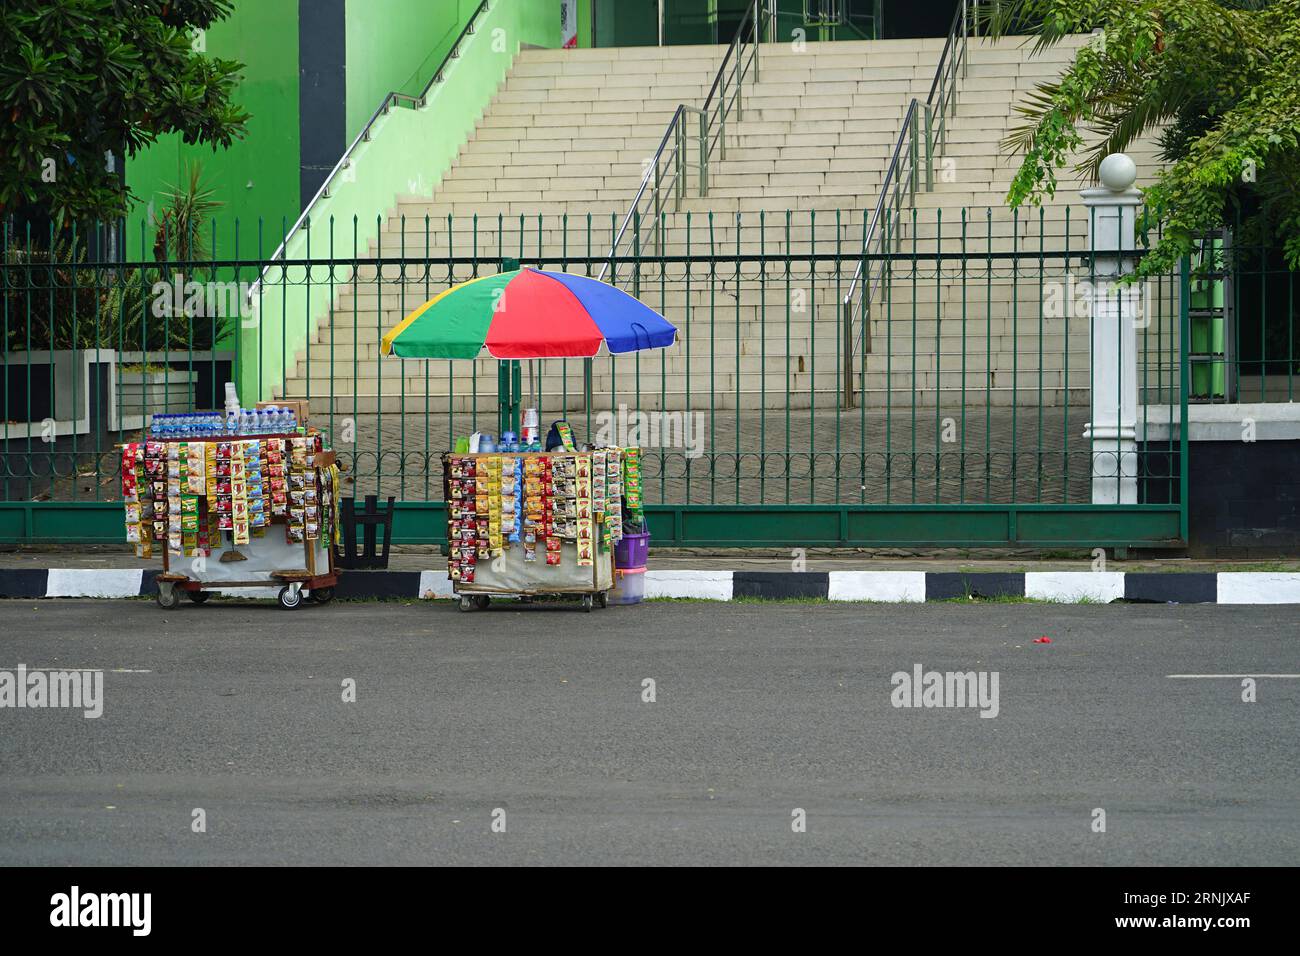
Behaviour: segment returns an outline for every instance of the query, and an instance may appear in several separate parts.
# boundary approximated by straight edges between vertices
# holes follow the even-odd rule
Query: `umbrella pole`
[[[520,428],[520,414],[522,394],[522,368],[519,360],[498,361],[498,412],[497,433],[498,437],[507,431],[511,431],[518,435]]]
[[[520,427],[521,405],[523,393],[522,388],[522,369],[520,360],[512,360],[510,364],[511,368],[511,375],[510,430],[515,433],[517,441],[520,434]]]
[[[510,386],[508,368],[508,361],[498,361],[498,408],[497,435],[499,436],[508,430],[509,407],[510,401]]]

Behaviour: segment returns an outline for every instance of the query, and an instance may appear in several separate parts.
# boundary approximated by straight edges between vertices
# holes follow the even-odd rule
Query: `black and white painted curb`
[[[714,570],[649,570],[644,577],[646,598],[691,598],[725,601],[741,598],[774,599],[800,598],[901,603],[973,598],[1020,597],[1066,603],[1107,603],[1118,600],[1153,603],[1300,604],[1300,573],[1268,572],[975,572],[878,571],[786,572]],[[154,569],[0,569],[0,598],[124,598],[154,595],[156,590]],[[354,571],[341,574],[336,592],[338,598],[451,598],[453,591],[444,571]],[[239,597],[275,597],[276,588],[230,591]]]

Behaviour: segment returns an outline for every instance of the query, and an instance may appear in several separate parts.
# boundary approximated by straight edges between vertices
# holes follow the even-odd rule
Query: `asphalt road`
[[[1260,678],[1257,703],[1242,703],[1240,679],[1169,679],[1168,674],[1300,673],[1300,608],[1199,606],[881,605],[660,603],[581,614],[564,607],[505,608],[464,615],[446,605],[361,603],[297,610],[224,602],[166,612],[145,601],[0,602],[0,667],[105,668],[105,713],[96,720],[68,710],[0,709],[0,864],[811,864],[1294,864],[1300,857],[1300,680]],[[926,669],[999,672],[999,715],[985,720],[973,709],[892,707],[890,674]],[[807,832],[792,832],[793,809],[806,810]],[[1106,811],[1106,833],[1092,833],[1094,807]],[[193,809],[205,810],[207,832],[192,832]],[[356,702],[343,702],[342,681],[356,680]],[[645,678],[655,680],[656,702],[642,701]],[[505,810],[505,833],[491,830],[496,809]]]

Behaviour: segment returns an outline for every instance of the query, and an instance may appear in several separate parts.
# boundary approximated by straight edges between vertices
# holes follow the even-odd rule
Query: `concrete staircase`
[[[833,402],[836,300],[835,263],[824,264],[815,283],[805,262],[792,265],[792,307],[787,331],[784,263],[768,262],[763,291],[757,262],[743,265],[738,298],[733,255],[805,253],[834,251],[837,239],[845,258],[843,286],[862,233],[862,207],[873,201],[907,101],[927,91],[942,40],[815,43],[798,53],[785,44],[762,47],[758,84],[745,83],[740,117],[727,120],[725,161],[714,157],[707,198],[699,198],[696,167],[691,165],[680,211],[665,210],[663,252],[667,255],[713,253],[720,258],[710,283],[708,266],[696,264],[689,284],[680,263],[661,276],[651,263],[617,280],[663,312],[682,330],[684,340],[664,357],[641,356],[641,368],[655,367],[654,388],[641,388],[642,402],[680,407],[687,399],[686,337],[690,335],[690,404],[755,404],[765,389],[759,375],[766,368],[784,386],[787,363],[797,402]],[[433,196],[402,195],[368,254],[422,260],[377,272],[371,265],[340,281],[333,310],[317,319],[311,342],[287,373],[286,394],[310,397],[324,408],[331,403],[324,383],[332,382],[336,412],[394,411],[418,397],[432,409],[465,408],[474,400],[461,389],[478,375],[481,411],[495,398],[495,361],[457,362],[451,385],[445,363],[435,363],[426,389],[424,362],[376,361],[379,337],[410,309],[447,286],[447,267],[426,277],[422,261],[452,256],[478,259],[481,273],[494,271],[501,255],[564,269],[565,257],[588,258],[594,275],[678,104],[703,105],[725,47],[685,47],[523,52],[450,173]],[[546,407],[582,399],[582,363],[545,361],[539,370]],[[612,396],[635,382],[636,359],[600,357],[593,365],[593,391]],[[472,274],[468,264],[455,268],[457,282]],[[589,263],[569,263],[569,271],[586,272]]]
[[[1001,151],[999,143],[1024,120],[1014,110],[1042,82],[1056,78],[1090,37],[1079,35],[1030,60],[1025,39],[1012,38],[996,43],[971,39],[969,75],[961,81],[956,116],[949,118],[945,156],[935,163],[933,190],[917,192],[914,208],[903,212],[898,231],[900,253],[920,255],[915,267],[907,260],[895,263],[889,285],[873,302],[870,355],[858,382],[869,405],[884,403],[886,395],[914,391],[917,405],[974,403],[1008,405],[1087,403],[1089,386],[1089,317],[1078,314],[1055,315],[1048,285],[1090,280],[1090,267],[1082,251],[1087,249],[1088,214],[1077,193],[1084,185],[1071,168],[1058,171],[1058,191],[1039,205],[1010,210],[1004,202],[1020,160]],[[1158,348],[1169,362],[1170,328],[1177,316],[1175,287],[1151,285],[1149,302],[1153,313],[1148,353],[1153,362]],[[1139,168],[1139,182],[1149,182],[1160,166],[1153,137],[1146,137],[1128,150]],[[967,265],[949,261],[936,279],[933,254],[964,251]],[[1014,270],[1009,260],[989,257],[1012,252],[1022,253]],[[1037,257],[1040,251],[1073,253],[1068,261],[1058,256]],[[913,347],[919,360],[915,376],[911,364]]]
[[[839,398],[843,340],[839,303],[856,266],[865,213],[874,203],[908,101],[928,93],[943,40],[811,43],[800,53],[783,44],[762,47],[758,83],[744,86],[741,115],[726,124],[726,157],[712,163],[708,197],[698,197],[695,166],[690,166],[680,212],[665,200],[661,251],[668,256],[714,253],[715,265],[643,263],[637,275],[619,274],[618,282],[664,313],[682,331],[680,344],[665,353],[595,360],[592,371],[593,405],[606,409],[624,401],[646,408],[833,407]],[[310,398],[317,414],[494,409],[497,362],[420,362],[378,357],[379,338],[407,312],[454,281],[494,271],[501,256],[594,274],[678,103],[702,106],[725,47],[524,51],[451,171],[432,196],[402,195],[368,254],[407,261],[339,275],[332,309],[316,317],[309,341],[286,371],[285,395]],[[876,309],[862,389],[870,402],[886,391],[918,391],[918,404],[933,404],[935,390],[982,389],[993,372],[989,402],[1010,402],[1011,370],[1036,390],[1039,372],[1013,353],[1039,350],[1039,329],[1011,321],[1012,284],[1004,275],[991,281],[991,302],[967,300],[967,373],[961,374],[960,288],[948,266],[944,276],[913,279],[895,268],[889,320]],[[1019,38],[992,44],[972,40],[970,72],[948,131],[948,166],[937,165],[934,192],[917,194],[917,229],[905,222],[903,246],[936,244],[935,210],[943,208],[942,249],[954,252],[961,207],[993,207],[994,250],[1037,247],[1037,216],[1015,224],[1001,205],[1013,167],[996,148],[1012,119],[1009,105],[1072,57],[1073,43],[1029,63]],[[528,369],[536,399],[546,410],[583,409],[583,362],[547,360]],[[1053,368],[1047,391],[1063,390],[1067,338],[1072,389],[1086,380],[1087,328],[1044,329],[1044,371]],[[1043,212],[1048,247],[1065,232],[1064,208],[1072,204],[1071,244],[1081,249],[1086,230],[1073,190],[1066,188]],[[1037,317],[1041,300],[1036,283],[1015,289],[1020,314]],[[797,257],[838,251],[843,261],[811,265]],[[739,263],[733,258],[763,252],[771,259]],[[450,257],[472,260],[453,267],[437,260]]]

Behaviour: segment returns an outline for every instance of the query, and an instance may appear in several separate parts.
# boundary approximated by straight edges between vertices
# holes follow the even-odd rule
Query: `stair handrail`
[[[293,225],[284,236],[248,293],[250,300],[254,299],[272,263],[286,255],[289,242],[302,227],[308,224],[314,207],[323,198],[328,198],[330,185],[341,171],[351,166],[353,154],[362,142],[370,142],[372,129],[380,117],[399,104],[406,103],[412,108],[423,108],[434,85],[441,82],[450,62],[459,57],[461,44],[468,36],[473,35],[475,22],[488,8],[490,0],[482,0],[468,18],[461,30],[418,96],[392,90],[386,94],[326,177]]]
[[[687,184],[687,142],[695,137],[698,147],[698,196],[708,195],[709,162],[716,148],[720,160],[725,158],[725,138],[727,118],[734,109],[737,119],[742,117],[741,88],[752,67],[752,83],[759,80],[760,10],[766,10],[763,0],[752,0],[723,58],[702,108],[679,104],[667,125],[657,150],[647,164],[638,188],[619,226],[598,276],[603,281],[613,268],[625,243],[631,245],[634,254],[640,252],[644,218],[652,219],[655,247],[662,248],[662,218],[665,194],[671,191],[675,211],[679,209]],[[688,115],[698,118],[698,130],[691,132],[686,129]],[[648,216],[643,216],[641,205],[647,194],[652,203]],[[664,167],[666,150],[671,176]],[[616,269],[611,276],[611,282],[617,283]]]
[[[863,232],[862,255],[841,305],[843,322],[843,408],[855,408],[856,398],[853,383],[855,353],[862,354],[870,349],[870,318],[871,305],[884,270],[872,270],[870,257],[880,255],[888,241],[898,242],[897,217],[902,208],[905,194],[912,202],[920,185],[920,170],[924,168],[926,192],[932,190],[934,158],[947,152],[947,115],[956,111],[958,78],[968,74],[968,39],[976,25],[975,10],[979,0],[961,0],[952,22],[924,105],[916,96],[910,99],[869,223]],[[924,162],[920,154],[922,114],[924,118]],[[859,336],[854,334],[854,310],[858,313]],[[902,182],[900,170],[906,164],[906,185]],[[881,230],[882,219],[887,227]]]

